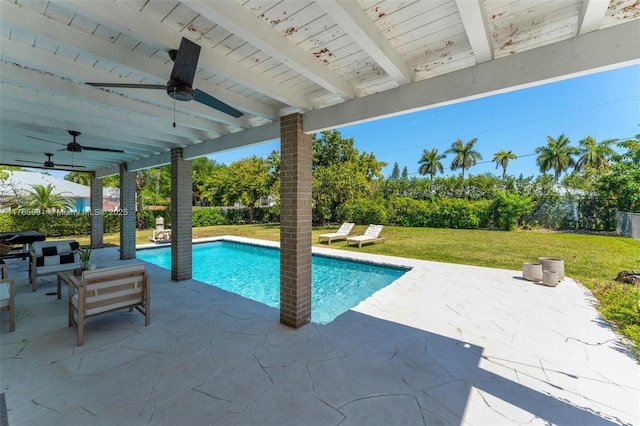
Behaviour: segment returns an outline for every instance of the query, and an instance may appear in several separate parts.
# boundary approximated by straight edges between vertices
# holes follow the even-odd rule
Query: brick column
[[[120,260],[136,258],[135,248],[136,244],[136,205],[135,182],[135,172],[128,172],[126,164],[122,163],[120,166],[120,209],[121,213],[120,218]]]
[[[172,264],[171,269],[171,280],[176,281],[192,279],[192,162],[183,158],[183,151],[180,147],[171,150],[171,245]]]
[[[90,175],[91,180],[90,183],[90,203],[91,219],[90,244],[91,248],[103,248],[104,220],[102,206],[103,208],[103,180],[95,177],[95,172],[91,172]]]
[[[311,317],[311,215],[312,211],[311,204],[312,137],[303,133],[303,117],[300,113],[281,117],[281,206],[280,225],[281,229],[280,248],[280,323],[297,328],[309,322]]]

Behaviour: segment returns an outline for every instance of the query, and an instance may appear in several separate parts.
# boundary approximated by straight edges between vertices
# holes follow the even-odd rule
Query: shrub
[[[274,206],[264,207],[254,209],[254,221],[258,223],[278,223],[280,220],[280,208],[279,204]]]
[[[534,204],[531,197],[523,196],[503,191],[497,191],[495,199],[492,206],[494,213],[494,223],[504,230],[510,231],[515,229],[522,221],[523,217],[531,212]]]
[[[389,218],[391,222],[407,227],[423,227],[427,226],[429,211],[428,203],[426,201],[418,200],[407,197],[398,197],[392,200]]]
[[[441,228],[469,229],[478,228],[481,224],[480,217],[474,206],[477,202],[456,198],[444,198],[431,201],[432,207],[432,212],[427,226]]]
[[[416,227],[453,228],[469,229],[488,226],[489,221],[489,207],[491,202],[487,200],[472,201],[455,198],[437,198],[429,201],[423,200],[416,200],[406,197],[397,197],[392,203],[390,219],[393,223],[397,223],[403,226]]]
[[[366,198],[362,198],[356,200],[350,201],[341,206],[336,209],[336,215],[339,221],[345,221],[363,224],[387,224],[387,210],[382,200],[373,200]]]
[[[193,208],[192,213],[192,227],[198,227],[220,225],[225,223],[225,218],[222,212],[218,208],[212,207],[199,207],[197,208]]]

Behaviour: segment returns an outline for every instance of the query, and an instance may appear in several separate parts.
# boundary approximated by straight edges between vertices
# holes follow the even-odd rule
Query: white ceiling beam
[[[100,179],[101,178],[117,175],[120,173],[119,166],[118,164],[117,166],[113,166],[105,168],[95,170],[95,177]],[[150,166],[148,167],[152,167],[154,166]]]
[[[588,74],[640,63],[640,19],[594,32],[572,39],[483,63],[476,66],[425,80],[304,114],[304,131],[310,133],[441,106],[512,91]]]
[[[384,36],[376,25],[356,1],[334,0],[324,0],[317,3],[337,24],[341,28],[391,77],[400,85],[412,82],[414,73],[412,69]]]
[[[55,41],[61,45],[77,50],[98,60],[106,60],[137,74],[144,74],[148,77],[166,81],[171,74],[172,62],[165,63],[133,53],[114,44],[54,20],[48,19],[43,15],[33,13],[25,13],[24,8],[17,8],[9,3],[8,7],[3,6],[0,23],[4,29],[18,29],[33,34],[36,40],[44,38]],[[228,115],[195,102],[191,102],[181,107],[190,108],[201,115],[205,115],[211,120],[242,128],[251,127],[251,122],[245,118],[236,119]],[[245,97],[226,90],[200,79],[196,80],[197,87],[212,95],[228,102],[232,100],[248,103]],[[268,112],[270,119],[278,119],[277,111],[259,102],[253,102],[264,112]],[[82,64],[75,63],[64,70],[58,70],[77,81],[78,71],[74,67]],[[127,80],[118,80],[115,75],[103,72],[102,76],[109,79],[104,82],[117,83],[131,83]],[[166,103],[169,98],[163,91],[148,91],[148,96],[162,97],[162,103]],[[84,81],[95,82],[100,70],[88,67],[94,75],[88,75]],[[28,60],[28,56],[23,55],[21,60]],[[46,60],[38,64],[47,64]]]
[[[455,0],[469,41],[476,59],[476,63],[481,63],[489,61],[493,59],[493,50],[491,38],[484,6],[484,0]]]
[[[125,129],[108,133],[109,130],[98,126],[80,126],[76,123],[64,120],[56,116],[44,115],[42,108],[30,107],[14,108],[7,112],[4,107],[0,109],[3,121],[11,121],[14,128],[22,128],[31,136],[40,138],[51,142],[68,143],[71,139],[66,130],[76,130],[81,129],[82,137],[86,144],[94,146],[98,144],[103,147],[124,150],[127,154],[135,156],[150,155],[171,149],[177,145],[165,142],[144,140],[141,136],[127,133]],[[11,137],[11,133],[3,131],[0,141],[5,142],[16,139],[6,139]],[[57,129],[57,133],[52,135],[52,129]],[[55,125],[60,127],[51,127]]]
[[[236,133],[213,139],[189,146],[184,149],[183,154],[185,159],[191,159],[215,153],[253,145],[255,145],[280,138],[280,121],[265,124]]]
[[[595,31],[599,29],[606,15],[610,1],[608,0],[582,0],[579,17],[578,34],[580,35]]]
[[[158,167],[163,165],[170,164],[171,160],[171,152],[165,152],[154,156],[132,161],[126,163],[127,167],[127,171],[133,171],[142,170],[153,167]],[[96,173],[96,177],[101,177],[108,176],[103,173],[108,173],[107,170],[101,170],[100,173]],[[119,170],[114,171],[112,170],[110,173],[115,174],[119,173]],[[115,168],[119,169],[119,167]]]
[[[65,7],[75,11],[109,27],[113,28],[159,49],[167,51],[178,46],[183,35],[158,21],[122,2],[106,2],[79,0],[72,0],[61,4]],[[308,98],[239,63],[212,50],[206,50],[201,52],[198,64],[201,66],[240,84],[286,104],[304,110],[313,110],[313,102]],[[237,104],[239,109],[244,105]],[[221,100],[228,101],[225,97]],[[235,106],[230,100],[229,103]]]
[[[186,159],[192,159],[212,154],[263,143],[280,138],[280,121],[273,122],[232,134],[210,140],[184,148],[182,156]],[[131,171],[144,169],[152,167],[156,167],[170,163],[170,153],[163,153],[148,158],[127,162],[127,169]],[[119,173],[118,167],[113,167],[96,171],[96,177],[101,178]]]
[[[41,144],[45,141],[57,144],[67,144],[73,139],[67,132],[59,130],[57,134],[51,134],[51,128],[44,128],[39,125],[35,125],[19,121],[18,112],[13,111],[4,115],[0,123],[5,124],[7,130],[3,130],[2,140],[12,140],[21,144],[12,151],[24,150],[27,145],[32,144]],[[89,146],[122,149],[128,154],[134,157],[153,154],[160,151],[160,149],[151,150],[151,144],[145,144],[138,140],[134,142],[130,140],[107,139],[94,133],[88,134],[82,133],[78,139],[79,144]],[[119,154],[109,153],[105,153],[106,157],[116,156]],[[42,139],[43,141],[37,139],[27,138],[26,135]],[[106,158],[105,161],[111,161],[113,158]]]
[[[120,125],[128,123],[141,128],[146,127],[145,131],[161,139],[175,137],[186,143],[190,140],[202,140],[208,138],[206,132],[181,126],[173,128],[169,122],[163,122],[155,113],[158,108],[148,105],[138,107],[136,102],[114,93],[93,90],[93,88],[32,70],[22,69],[16,66],[8,66],[3,63],[0,79],[3,84],[3,98],[13,85],[17,88],[29,88],[41,93],[40,103],[48,104],[55,111],[57,102],[64,100],[73,100],[82,104],[78,120],[82,120],[83,115],[89,113],[90,107],[99,109],[100,113],[94,115],[101,116],[102,121],[109,120]],[[45,97],[46,94],[59,96],[58,100]],[[163,131],[155,130],[160,127]],[[136,113],[135,117],[132,112]]]
[[[249,12],[239,3],[233,0],[208,1],[192,0],[187,0],[183,3],[206,18],[212,21],[266,53],[277,59],[287,66],[329,91],[336,94],[344,99],[352,99],[356,97],[356,91],[353,86],[319,61],[303,51],[262,19]]]
[[[110,74],[106,71],[94,68],[88,65],[26,45],[18,41],[5,39],[2,43],[0,58],[8,62],[13,62],[32,69],[40,68],[42,72],[61,76],[74,81],[87,81],[86,77],[93,75],[94,80]],[[101,103],[130,112],[136,112],[161,119],[164,118],[168,124],[173,118],[172,109],[158,105],[168,104],[164,91],[145,90],[141,95],[145,97],[141,101],[133,97],[131,93],[127,96],[119,93],[114,89],[104,89],[87,86],[88,89],[95,91],[95,99]],[[192,128],[208,133],[225,134],[230,133],[229,128],[226,124],[196,117],[190,114],[191,110],[183,109],[184,101],[177,104],[180,125]],[[3,69],[12,65],[2,64]],[[201,108],[209,110],[208,106]]]

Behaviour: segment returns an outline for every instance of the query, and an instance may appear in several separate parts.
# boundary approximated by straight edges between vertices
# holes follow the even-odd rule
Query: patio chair
[[[367,229],[363,235],[355,236],[347,238],[347,245],[357,244],[360,249],[362,244],[369,243],[373,243],[377,242],[381,240],[384,244],[386,241],[385,237],[380,237],[379,235],[384,225],[375,225],[371,224]]]
[[[150,322],[150,278],[146,273],[144,264],[131,265],[114,267],[84,271],[81,277],[68,276],[69,293],[69,327],[75,326],[77,330],[78,346],[83,345],[84,323],[87,318],[128,308],[130,312],[134,308],[144,315],[146,327]]]
[[[79,247],[79,243],[74,240],[62,240],[60,241],[48,241],[34,242],[31,251],[29,251],[30,260],[29,265],[29,277],[33,292],[36,292],[36,283],[37,277],[55,274],[59,272],[83,268],[77,251]]]
[[[9,319],[7,320],[0,321],[0,325],[9,324],[9,331],[11,332],[15,331],[15,283],[13,279],[8,278],[7,271],[7,266],[3,261],[0,265],[1,276],[0,274],[0,312],[5,312],[6,310],[9,314]]]
[[[350,223],[344,222],[336,232],[332,233],[323,234],[319,235],[319,242],[327,241],[330,246],[332,241],[345,239],[351,235],[350,233],[355,224],[354,223]]]

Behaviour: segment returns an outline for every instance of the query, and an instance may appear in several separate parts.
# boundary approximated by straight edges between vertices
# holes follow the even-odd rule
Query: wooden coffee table
[[[61,300],[61,283],[64,281],[68,286],[73,285],[78,288],[81,284],[81,275],[74,275],[74,270],[68,270],[66,271],[62,271],[57,274],[57,298]]]

